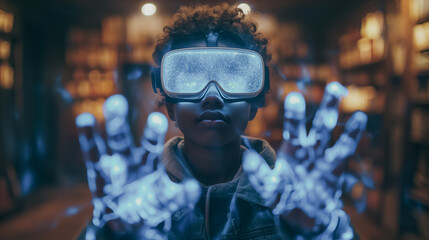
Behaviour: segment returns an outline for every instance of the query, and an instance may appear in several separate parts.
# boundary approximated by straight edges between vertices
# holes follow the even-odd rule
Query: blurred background
[[[142,0],[37,0],[0,0],[0,239],[76,239],[91,217],[91,195],[86,184],[86,173],[79,146],[74,119],[79,113],[92,112],[103,127],[102,104],[109,95],[123,93],[130,103],[129,119],[134,137],[138,141],[148,114],[153,111],[166,111],[160,104],[160,97],[153,93],[150,80],[151,57],[157,37],[174,12],[182,5],[216,2],[212,1],[158,0],[150,2]],[[374,179],[375,187],[367,191],[366,210],[359,214],[347,203],[346,208],[361,239],[429,239],[429,4],[429,0],[260,0],[230,1],[231,4],[239,4],[257,24],[259,28],[270,40],[269,51],[273,55],[270,64],[271,90],[267,107],[261,109],[246,131],[247,135],[265,138],[275,147],[279,146],[282,136],[283,99],[290,91],[301,91],[306,99],[309,125],[322,98],[325,84],[336,80],[348,87],[349,95],[341,102],[339,126],[333,133],[335,139],[343,129],[343,125],[352,112],[360,109],[369,115],[369,122],[356,154],[348,165],[349,169],[367,173]],[[167,138],[181,133],[171,122]]]

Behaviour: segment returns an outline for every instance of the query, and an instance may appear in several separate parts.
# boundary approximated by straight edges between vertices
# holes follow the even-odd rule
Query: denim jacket
[[[246,175],[240,167],[234,178],[230,182],[206,186],[202,186],[202,194],[194,209],[182,209],[173,214],[172,219],[172,228],[169,234],[169,239],[244,239],[248,240],[271,239],[281,239],[271,210],[263,204],[263,200],[251,185]],[[193,177],[191,173],[182,152],[184,141],[179,136],[171,139],[165,144],[162,158],[167,172],[173,181],[179,182],[186,178]],[[259,153],[266,161],[270,167],[273,167],[276,157],[275,152],[265,140],[246,137],[247,141],[253,149]],[[246,147],[242,144],[242,151],[246,151]]]
[[[238,240],[297,239],[294,230],[284,226],[279,224],[278,216],[273,215],[271,209],[265,206],[263,200],[258,193],[254,190],[241,166],[233,179],[229,182],[207,186],[202,186],[202,195],[193,209],[185,208],[179,210],[172,215],[171,221],[172,225],[167,239],[174,240],[192,240],[231,239]],[[184,145],[183,138],[179,137],[171,138],[165,145],[162,158],[166,170],[171,180],[175,182],[180,182],[187,178],[193,177],[189,167],[182,153]],[[274,166],[276,157],[275,152],[265,140],[247,137],[243,137],[241,146],[242,152],[246,150],[243,141],[247,142],[246,146],[249,146],[260,154],[271,168]],[[98,231],[97,239],[137,239],[132,234],[118,235],[114,233],[107,225]],[[78,239],[84,239],[84,231]],[[307,237],[311,239],[316,238],[317,235]],[[353,239],[359,239],[355,233]],[[341,239],[341,237],[334,237],[334,239]]]

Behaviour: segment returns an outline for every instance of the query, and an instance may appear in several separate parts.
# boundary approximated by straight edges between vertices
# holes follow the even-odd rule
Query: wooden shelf
[[[289,64],[298,65],[314,64],[314,61],[309,57],[302,58],[296,57],[285,57],[287,58],[283,58],[279,59],[279,65]]]
[[[366,72],[368,73],[378,69],[383,65],[384,60],[382,58],[381,60],[374,62],[362,65],[355,66],[350,68],[341,68],[341,71],[344,72]]]
[[[314,79],[303,81],[300,79],[290,78],[286,80],[282,80],[282,81],[299,83],[303,83],[305,85],[318,85],[325,86],[327,84],[327,80],[315,79]]]
[[[343,109],[340,109],[341,113],[346,116],[350,116],[356,112],[357,111],[361,111],[368,115],[382,115],[383,113],[383,112],[371,109],[367,110],[359,110],[347,111]]]

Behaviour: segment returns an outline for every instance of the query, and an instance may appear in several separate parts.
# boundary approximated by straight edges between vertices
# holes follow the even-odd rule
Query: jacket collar
[[[164,146],[164,149],[162,155],[162,161],[164,164],[166,170],[172,181],[176,182],[180,182],[186,178],[193,178],[193,176],[182,152],[184,145],[183,137],[174,137],[168,141]],[[220,190],[224,189],[226,195],[230,190],[231,184],[237,185],[235,193],[236,197],[260,205],[264,205],[264,201],[254,189],[249,181],[247,176],[242,170],[242,166],[240,168],[232,181],[226,183],[216,184],[216,188]],[[248,150],[248,145],[255,151],[259,153],[271,168],[273,168],[275,163],[276,155],[274,151],[267,141],[261,139],[243,136],[241,146],[242,152]]]

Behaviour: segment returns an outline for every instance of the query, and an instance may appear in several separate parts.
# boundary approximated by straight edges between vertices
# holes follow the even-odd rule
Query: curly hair
[[[169,51],[174,49],[174,44],[193,39],[205,38],[208,33],[219,33],[219,38],[231,40],[244,48],[258,52],[264,60],[265,64],[271,59],[271,55],[267,53],[267,47],[268,41],[261,33],[257,32],[257,28],[255,23],[247,18],[242,10],[235,6],[225,3],[214,6],[206,5],[199,5],[188,7],[181,7],[172,19],[172,23],[164,27],[163,34],[157,42],[153,55],[153,59],[157,65],[160,65],[163,56]],[[263,107],[266,103],[265,96],[268,89],[264,89],[256,98],[247,100],[258,107]]]
[[[181,7],[172,19],[172,23],[164,27],[162,36],[157,42],[153,56],[155,63],[159,65],[164,54],[170,50],[172,44],[195,37],[205,37],[207,33],[214,32],[219,33],[220,37],[232,40],[246,48],[258,52],[263,58],[266,64],[270,60],[271,56],[267,52],[267,45],[268,41],[262,34],[257,32],[256,24],[252,21],[245,17],[243,11],[235,6],[225,3],[213,6],[207,5],[197,5],[194,7]]]

